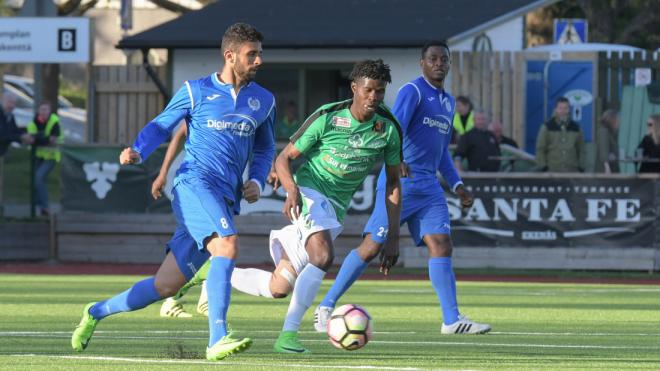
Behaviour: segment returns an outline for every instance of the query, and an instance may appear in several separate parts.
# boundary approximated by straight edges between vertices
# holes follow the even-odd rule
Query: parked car
[[[33,97],[34,93],[32,80],[30,79],[9,75],[4,75],[4,81],[3,92],[12,94],[17,97],[17,105],[14,111],[16,119],[17,126],[22,127],[26,127],[29,122],[33,120],[35,111]],[[61,126],[64,131],[65,138],[65,142],[72,143],[78,143],[86,141],[85,140],[86,110],[74,107],[66,98],[59,96],[58,99],[59,108],[57,114],[59,115]]]

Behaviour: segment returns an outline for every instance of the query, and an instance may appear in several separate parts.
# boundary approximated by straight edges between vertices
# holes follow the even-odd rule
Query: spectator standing
[[[291,136],[297,131],[300,126],[300,121],[298,118],[298,108],[295,102],[289,101],[286,105],[283,117],[281,121],[277,123],[275,130],[276,130],[276,139],[280,140],[284,140],[288,141]]]
[[[457,143],[461,137],[471,130],[474,126],[474,122],[473,105],[469,98],[462,96],[458,96],[456,99],[455,113],[453,119],[453,129],[452,143]]]
[[[9,146],[12,142],[30,144],[31,142],[31,136],[28,135],[23,131],[17,128],[13,111],[16,105],[16,97],[9,93],[5,93],[2,98],[2,103],[0,106],[0,215],[2,215],[4,175],[4,158]]]
[[[17,127],[13,111],[16,106],[16,97],[9,93],[3,94],[2,103],[0,106],[0,157],[3,157],[7,151],[9,146],[12,142],[28,144],[30,143],[31,137]]]
[[[606,110],[603,114],[600,120],[597,135],[597,145],[595,169],[593,170],[597,173],[620,173],[618,158],[618,153],[619,149],[618,142],[618,133],[620,122],[619,116],[617,110]]]
[[[58,148],[59,144],[63,143],[64,137],[63,132],[60,127],[59,118],[52,110],[50,103],[46,102],[39,106],[38,112],[33,121],[28,124],[27,129],[28,134],[32,135],[36,149],[35,154],[36,158],[34,179],[36,202],[42,216],[48,216],[50,212],[48,198],[47,177],[61,158],[61,154]]]
[[[642,140],[637,149],[641,150],[643,159],[651,159],[660,160],[660,114],[654,114],[649,117],[647,121],[647,132],[649,132]],[[639,169],[639,173],[660,173],[660,162],[646,162],[642,161]]]
[[[454,155],[455,161],[455,166],[460,172],[462,169],[461,159],[467,159],[469,171],[492,172],[496,172],[500,170],[500,160],[492,159],[489,157],[500,156],[501,154],[497,140],[493,134],[487,128],[487,118],[483,111],[474,111],[474,128],[460,137],[457,148]]]
[[[553,117],[542,125],[537,136],[536,149],[536,161],[542,171],[561,172],[583,172],[586,153],[585,145],[579,124],[570,119],[570,105],[567,98],[561,97],[556,101]]]

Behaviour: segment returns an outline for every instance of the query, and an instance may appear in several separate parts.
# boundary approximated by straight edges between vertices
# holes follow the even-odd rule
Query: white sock
[[[300,272],[294,288],[291,300],[283,327],[283,331],[298,331],[303,317],[307,309],[311,306],[324,278],[326,272],[311,264],[307,264],[304,269]]]
[[[201,307],[209,305],[208,304],[208,298],[206,284],[206,280],[202,281],[202,286],[197,306],[198,311],[202,310],[203,308]]]
[[[255,296],[260,296],[270,298],[274,298],[270,290],[270,283],[272,275],[272,272],[253,268],[241,269],[243,268],[234,268],[231,279],[231,286],[240,291]]]

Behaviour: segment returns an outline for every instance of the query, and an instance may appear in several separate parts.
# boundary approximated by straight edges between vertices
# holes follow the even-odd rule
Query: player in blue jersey
[[[178,171],[173,192],[174,198],[172,204],[178,227],[167,254],[156,275],[139,282],[121,294],[101,302],[88,304],[84,310],[82,319],[72,337],[72,347],[79,352],[86,348],[98,321],[112,314],[136,310],[176,293],[205,261],[204,256],[210,253],[211,261],[207,278],[209,327],[210,335],[205,357],[210,360],[219,360],[248,348],[252,342],[250,338],[236,339],[227,332],[226,315],[230,300],[230,281],[238,248],[238,238],[232,217],[238,210],[241,195],[250,202],[257,200],[271,167],[275,151],[274,140],[275,100],[272,94],[252,81],[262,62],[262,35],[250,25],[238,23],[229,27],[224,34],[221,46],[224,62],[221,72],[196,80],[186,81],[162,113],[144,127],[131,148],[125,149],[119,157],[122,164],[138,163],[146,158],[164,141],[170,136],[180,120],[184,119],[188,129],[185,160]],[[249,171],[249,180],[243,184],[242,176],[251,154],[252,158]],[[177,242],[180,238],[186,241],[186,234],[194,239],[195,245]],[[192,267],[183,262],[192,262]]]
[[[441,334],[477,334],[490,332],[491,326],[474,322],[459,313],[456,295],[456,282],[452,265],[452,242],[450,238],[450,220],[444,192],[436,175],[438,170],[452,190],[460,199],[463,207],[470,207],[473,201],[471,194],[463,188],[463,183],[455,169],[448,148],[451,139],[452,121],[455,105],[454,98],[444,90],[444,81],[450,69],[450,50],[444,42],[434,42],[423,46],[420,64],[423,75],[404,85],[399,91],[392,111],[399,121],[403,132],[403,143],[404,171],[410,176],[401,178],[403,198],[400,223],[407,223],[412,237],[417,246],[426,245],[430,254],[428,270],[430,279],[440,301],[443,321]],[[326,331],[328,319],[337,301],[364,271],[369,263],[381,250],[387,238],[388,224],[384,201],[384,173],[381,172],[377,186],[376,204],[364,231],[365,239],[358,248],[351,251],[344,261],[334,283],[315,312],[315,330],[322,332]]]

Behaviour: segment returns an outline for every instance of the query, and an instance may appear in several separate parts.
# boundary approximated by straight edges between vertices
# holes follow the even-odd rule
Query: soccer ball
[[[351,304],[346,304],[335,309],[331,315],[327,330],[330,341],[336,348],[347,350],[356,350],[365,346],[372,336],[371,317],[365,309],[357,305]]]

